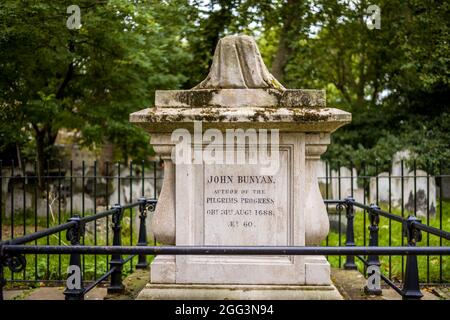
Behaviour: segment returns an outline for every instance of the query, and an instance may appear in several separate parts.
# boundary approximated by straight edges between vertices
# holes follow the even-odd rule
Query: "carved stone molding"
[[[306,135],[305,149],[306,153],[305,166],[306,164],[306,196],[305,200],[306,228],[305,239],[306,245],[318,245],[327,235],[329,231],[329,221],[326,208],[321,195],[317,178],[317,167],[321,155],[325,152],[330,141],[330,133],[315,133]]]
[[[171,141],[171,136],[167,134],[161,135],[156,135],[152,135],[152,143],[156,154],[159,155],[164,162],[164,178],[161,191],[152,221],[151,227],[156,240],[161,243],[171,245],[175,245],[175,233],[176,235],[175,219],[176,215],[175,210],[175,166],[172,160],[171,156],[174,145]]]

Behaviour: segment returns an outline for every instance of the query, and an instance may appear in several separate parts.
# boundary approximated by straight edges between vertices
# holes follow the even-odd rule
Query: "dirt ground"
[[[366,280],[362,274],[357,271],[332,268],[332,279],[335,285],[345,300],[401,300],[400,295],[390,288],[386,286],[382,287],[382,296],[369,295],[365,295],[363,289],[366,284]],[[126,291],[122,294],[108,295],[106,287],[97,287],[85,295],[85,300],[132,300],[136,298],[139,293],[147,283],[149,279],[149,270],[137,270],[123,280]],[[41,287],[34,289],[14,289],[4,290],[4,298],[7,300],[64,300],[63,287]],[[421,289],[424,295],[423,300],[450,300],[450,287],[427,287]]]

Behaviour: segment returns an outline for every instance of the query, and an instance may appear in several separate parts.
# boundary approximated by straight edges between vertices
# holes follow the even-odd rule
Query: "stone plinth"
[[[210,73],[202,83],[190,90],[156,91],[155,106],[131,114],[130,120],[148,130],[156,153],[164,160],[165,177],[153,222],[153,232],[159,242],[170,245],[239,245],[294,246],[317,245],[328,235],[329,225],[326,209],[318,187],[316,166],[330,141],[330,134],[341,126],[351,121],[351,114],[340,110],[326,107],[324,90],[287,90],[267,71],[254,40],[247,36],[230,36],[220,40],[215,53]],[[152,262],[150,283],[139,297],[143,299],[187,298],[246,299],[257,298],[290,299],[314,299],[339,297],[330,279],[330,268],[325,258],[320,256],[206,256],[159,256]],[[211,145],[221,147],[230,142],[234,143],[230,151],[232,161],[240,149],[248,162],[216,163],[206,161],[196,162],[197,154],[210,151]],[[193,139],[189,144],[189,163],[179,163],[180,157],[172,132],[180,129],[192,134]],[[261,164],[249,160],[268,145],[271,149],[270,156],[277,155],[276,169],[268,174]],[[277,131],[276,140],[252,139],[251,129],[259,133]],[[246,138],[241,140],[226,136],[230,129],[240,129]],[[199,144],[196,139],[199,135],[203,138]]]
[[[343,299],[339,292],[335,287],[330,285],[320,286],[296,285],[226,285],[206,285],[190,284],[186,285],[174,284],[149,284],[141,292],[137,299],[140,300],[232,300],[341,300]]]

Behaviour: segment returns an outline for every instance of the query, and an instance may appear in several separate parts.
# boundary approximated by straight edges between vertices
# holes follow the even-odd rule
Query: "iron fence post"
[[[368,228],[369,230],[369,246],[377,247],[379,238],[378,239],[379,223],[379,215],[377,211],[381,209],[376,205],[371,203],[370,208],[372,208],[368,211],[370,224]],[[367,266],[375,266],[380,267],[379,255],[369,255],[367,261]],[[366,294],[375,295],[381,295],[383,291],[379,288],[370,288],[367,286],[365,286],[364,290]]]
[[[345,245],[350,247],[354,247],[355,246],[354,237],[354,209],[353,202],[355,201],[352,197],[348,197],[345,199],[346,205],[346,216],[347,220],[346,233],[346,241]],[[344,269],[349,270],[357,270],[357,267],[355,263],[355,259],[354,255],[347,255],[346,257],[346,261],[344,264]]]
[[[139,217],[140,219],[139,233],[137,246],[146,246],[147,244],[147,233],[146,226],[147,210],[146,205],[147,207],[147,201],[145,197],[138,198],[140,215]],[[145,269],[148,267],[148,263],[145,254],[140,254],[138,257],[138,262],[136,266],[137,269]]]
[[[121,254],[112,254],[110,262],[110,268],[114,270],[111,275],[110,285],[107,290],[108,293],[121,293],[125,290],[122,281],[122,276],[123,260]],[[113,224],[112,228],[113,232],[113,246],[121,246],[121,222],[123,214],[123,207],[119,204],[117,204],[112,207],[116,211],[112,216],[112,220]]]
[[[72,273],[68,275],[66,282],[66,288],[64,292],[65,300],[84,300],[84,295],[83,278],[81,268],[81,255],[78,253],[72,253],[70,256],[68,272],[72,270]],[[76,222],[72,227],[67,230],[66,235],[66,239],[70,241],[71,245],[80,245],[80,240],[84,233],[84,225],[81,221],[80,216],[73,216],[68,220]]]
[[[420,290],[418,269],[417,256],[415,255],[408,255],[406,262],[406,268],[404,278],[404,284],[402,289],[403,293],[403,300],[414,300],[421,299],[423,295]],[[416,246],[417,242],[421,241],[422,237],[420,230],[416,229],[414,225],[416,223],[421,223],[421,221],[414,216],[408,216],[407,221],[404,223],[403,228],[404,234],[407,238],[408,246]]]

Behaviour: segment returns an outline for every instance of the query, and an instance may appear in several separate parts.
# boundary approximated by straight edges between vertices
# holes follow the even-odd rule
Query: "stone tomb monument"
[[[229,36],[219,40],[209,74],[205,80],[191,90],[156,91],[155,106],[131,114],[130,119],[150,133],[155,152],[164,159],[164,181],[152,225],[157,240],[165,245],[288,246],[318,245],[328,234],[329,223],[325,206],[319,190],[315,167],[330,141],[330,134],[338,128],[351,121],[351,114],[340,110],[326,107],[325,91],[321,90],[287,90],[267,71],[254,39],[248,36]],[[324,256],[214,256],[210,255],[174,256],[160,255],[152,261],[150,282],[137,299],[341,299],[340,295],[330,280],[330,266]],[[252,139],[237,141],[232,150],[237,151],[229,158],[234,160],[239,149],[249,158],[259,148],[268,145],[278,152],[277,166],[270,172],[259,163],[217,163],[203,162],[181,163],[177,157],[181,157],[176,148],[172,133],[176,129],[192,133],[190,160],[208,147],[204,139],[195,144],[195,138],[213,128],[216,136],[228,129],[253,129],[259,132],[279,130],[279,140],[258,141],[256,147]],[[216,147],[222,147],[228,141],[210,137]]]

